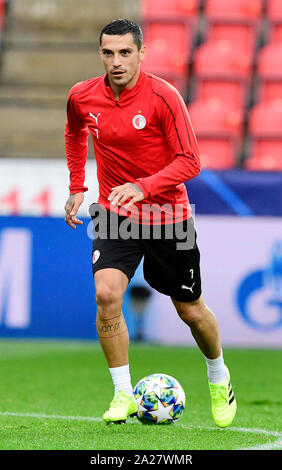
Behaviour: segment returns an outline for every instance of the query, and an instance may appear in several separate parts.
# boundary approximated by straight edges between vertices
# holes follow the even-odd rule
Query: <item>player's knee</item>
[[[175,304],[177,312],[180,318],[187,324],[194,324],[200,322],[203,318],[205,314],[205,310],[203,302],[201,298],[198,299],[192,302],[179,302]]]
[[[96,301],[98,306],[104,308],[120,305],[122,301],[122,290],[117,287],[112,287],[105,283],[99,283],[96,287]]]

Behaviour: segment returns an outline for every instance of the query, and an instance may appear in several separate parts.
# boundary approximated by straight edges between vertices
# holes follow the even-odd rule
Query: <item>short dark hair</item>
[[[113,35],[124,35],[128,33],[132,33],[134,42],[137,46],[138,50],[140,50],[143,44],[143,34],[141,29],[139,25],[133,21],[126,19],[121,19],[113,20],[104,27],[101,32],[99,41],[101,47],[102,39],[102,34]]]

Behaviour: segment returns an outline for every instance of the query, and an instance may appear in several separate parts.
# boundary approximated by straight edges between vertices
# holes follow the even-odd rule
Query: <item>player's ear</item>
[[[145,45],[143,45],[140,50],[139,52],[139,56],[140,62],[144,61],[146,56],[147,48],[147,46]]]

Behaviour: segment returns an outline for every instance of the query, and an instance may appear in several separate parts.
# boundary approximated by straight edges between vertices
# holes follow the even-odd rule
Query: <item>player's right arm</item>
[[[65,210],[65,220],[67,224],[71,227],[75,229],[77,224],[78,225],[82,225],[83,223],[81,220],[76,217],[76,215],[84,199],[84,192],[74,194],[70,195],[66,203],[64,208]]]
[[[84,199],[84,193],[88,188],[84,185],[85,175],[85,167],[88,151],[88,137],[89,131],[82,118],[79,112],[79,108],[77,104],[76,100],[79,95],[79,85],[75,85],[70,91],[67,104],[67,122],[65,132],[65,150],[68,168],[70,173],[70,183],[69,188],[70,194],[65,206],[65,220],[70,227],[74,228],[82,223],[76,216],[78,210]]]

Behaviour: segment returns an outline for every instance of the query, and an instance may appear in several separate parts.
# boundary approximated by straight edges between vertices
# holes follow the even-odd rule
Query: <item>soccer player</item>
[[[141,65],[146,55],[146,47],[143,43],[142,31],[137,23],[124,19],[117,19],[105,26],[100,35],[100,55],[106,71],[104,76],[97,77],[75,84],[70,91],[67,104],[67,122],[65,134],[66,154],[70,177],[70,195],[65,206],[65,220],[70,227],[74,228],[82,223],[77,217],[78,210],[84,199],[84,184],[88,134],[92,135],[97,166],[97,175],[99,186],[99,202],[89,207],[93,220],[104,220],[103,237],[99,231],[93,242],[92,263],[96,294],[97,310],[96,326],[99,339],[108,364],[114,387],[114,397],[103,417],[106,423],[120,423],[136,413],[137,407],[133,393],[129,365],[129,336],[122,310],[123,295],[140,261],[144,256],[144,277],[151,287],[170,297],[180,318],[187,324],[206,361],[212,412],[216,424],[222,428],[230,425],[236,413],[236,401],[231,387],[229,371],[224,362],[217,320],[205,303],[201,292],[200,258],[190,205],[184,183],[200,173],[200,163],[198,147],[185,104],[177,90],[165,81],[142,70]],[[134,233],[131,237],[126,236],[129,219]],[[161,229],[157,237],[154,232],[156,228]]]

